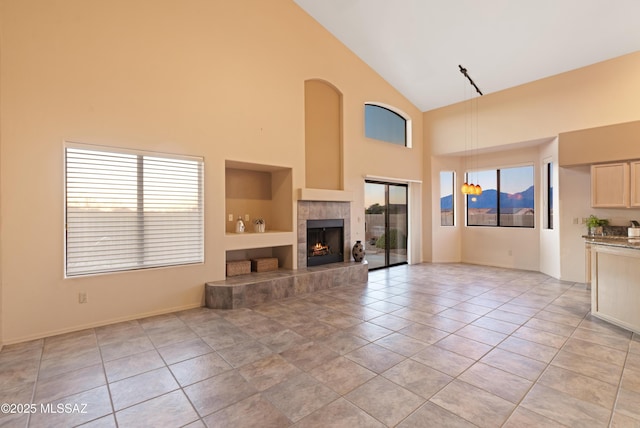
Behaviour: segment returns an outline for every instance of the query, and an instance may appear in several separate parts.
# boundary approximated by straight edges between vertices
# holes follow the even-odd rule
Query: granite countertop
[[[592,244],[610,246],[626,248],[640,250],[640,238],[630,238],[626,236],[601,236],[583,235],[585,241]]]

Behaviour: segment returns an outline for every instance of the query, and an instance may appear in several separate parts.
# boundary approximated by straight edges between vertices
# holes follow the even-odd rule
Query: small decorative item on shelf
[[[251,260],[239,260],[237,261],[227,261],[226,266],[226,276],[229,277],[246,274],[249,274],[251,271]]]
[[[235,232],[238,233],[244,233],[245,229],[245,226],[243,221],[241,217],[238,217],[238,219],[236,223],[236,228]]]
[[[587,220],[587,225],[589,229],[589,235],[594,236],[599,235],[603,235],[603,227],[608,225],[608,219],[600,219],[592,214]]]
[[[274,271],[278,270],[278,259],[269,257],[270,258],[263,258],[251,259],[251,267],[252,271],[257,272],[261,272]]]
[[[254,222],[254,228],[255,232],[260,233],[264,233],[265,231],[265,223],[264,219],[259,217],[260,218],[255,219]]]
[[[363,245],[359,239],[354,245],[352,249],[352,253],[353,257],[356,262],[360,262],[364,259],[365,255],[365,250]]]

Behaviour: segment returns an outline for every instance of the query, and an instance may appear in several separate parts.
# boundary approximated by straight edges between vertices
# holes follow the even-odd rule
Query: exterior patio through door
[[[407,184],[392,183],[366,180],[365,185],[365,243],[366,257],[370,270],[398,265],[407,263],[408,220],[407,216],[408,210],[408,188]]]

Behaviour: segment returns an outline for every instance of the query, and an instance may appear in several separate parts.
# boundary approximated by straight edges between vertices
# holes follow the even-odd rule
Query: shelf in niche
[[[249,216],[250,220],[245,222],[246,232],[234,234],[236,221],[225,221],[225,234],[223,242],[227,260],[249,259],[256,257],[277,257],[281,268],[293,269],[293,250],[298,240],[294,234],[292,168],[287,167],[225,160],[225,220],[231,215],[234,218]],[[264,218],[267,230],[261,233],[254,231],[254,220],[259,217]]]
[[[241,233],[225,233],[225,250],[238,250],[250,248],[264,248],[268,247],[292,245],[295,243],[295,237],[293,231],[283,231],[273,230],[262,233],[249,232]]]
[[[275,233],[293,230],[293,206],[292,169],[286,167],[225,160],[225,218],[231,216],[235,218],[248,216],[252,219],[245,223],[248,232],[253,232],[253,220],[261,216],[265,221],[267,230],[271,230]],[[225,222],[225,234],[233,235],[235,227],[235,222]]]

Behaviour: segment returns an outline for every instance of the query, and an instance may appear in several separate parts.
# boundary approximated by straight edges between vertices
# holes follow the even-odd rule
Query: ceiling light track
[[[482,195],[482,187],[478,184],[474,185],[472,181],[468,183],[469,177],[469,173],[466,171],[464,184],[461,187],[461,192],[465,195],[472,195],[471,201],[476,203],[477,199],[476,196]],[[482,92],[469,75],[466,68],[460,65],[459,66],[460,71],[469,81],[469,82],[480,96],[483,96]],[[466,152],[467,147],[466,140],[466,135],[465,137],[465,167],[467,164],[468,156]],[[471,107],[471,113],[472,119],[474,114],[473,107],[474,106],[473,99],[470,99]],[[478,117],[477,110],[477,102],[476,105],[475,117],[476,123],[476,133],[477,131],[477,121]],[[473,134],[473,121],[472,121],[471,128]],[[473,150],[473,136],[472,134],[472,147]],[[477,163],[476,165],[476,170],[477,172]],[[478,178],[476,172],[476,179]]]
[[[470,83],[475,89],[480,96],[484,95],[469,75],[467,71],[467,69],[460,65],[459,66],[460,72],[468,79]]]

